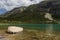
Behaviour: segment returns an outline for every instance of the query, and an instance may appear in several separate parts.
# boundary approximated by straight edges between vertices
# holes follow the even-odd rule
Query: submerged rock
[[[7,32],[10,33],[14,33],[12,34],[16,33],[23,32],[23,28],[22,27],[10,26],[9,25]]]

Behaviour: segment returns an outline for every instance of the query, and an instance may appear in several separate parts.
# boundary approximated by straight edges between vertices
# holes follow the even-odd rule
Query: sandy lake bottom
[[[6,29],[4,29],[2,30],[1,28],[0,32],[0,36],[3,36],[1,37],[0,38],[2,40],[2,39],[5,40],[60,40],[60,35],[54,34],[48,34],[43,31],[30,29],[23,29],[25,30],[21,33],[14,34],[10,34],[6,33]]]

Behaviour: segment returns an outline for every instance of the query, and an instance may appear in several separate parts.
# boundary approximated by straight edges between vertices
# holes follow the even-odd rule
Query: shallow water
[[[48,32],[46,33],[51,33],[60,34],[60,24],[12,24],[10,25],[0,25],[0,29],[3,29],[8,27],[9,26],[15,26],[24,27],[25,28],[38,30]]]
[[[47,33],[51,32],[50,33],[60,34],[60,24],[20,24],[22,25],[17,25],[25,28],[26,28],[39,30],[42,31],[46,31]]]

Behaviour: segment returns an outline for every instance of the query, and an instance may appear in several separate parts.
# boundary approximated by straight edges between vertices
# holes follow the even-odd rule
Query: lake
[[[47,31],[56,33],[60,34],[60,24],[10,24],[8,25],[0,25],[0,29],[3,29],[8,27],[9,26],[17,26],[29,29],[31,29],[43,31],[45,31],[49,32]]]
[[[25,28],[33,29],[43,31],[47,32],[45,31],[50,32],[52,32],[58,34],[60,34],[60,24],[19,24],[21,25],[17,25]]]

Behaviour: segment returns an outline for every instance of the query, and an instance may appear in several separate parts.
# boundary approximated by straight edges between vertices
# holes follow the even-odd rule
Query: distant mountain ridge
[[[0,16],[0,17],[7,17],[9,16],[16,13],[16,12],[19,12],[20,11],[20,12],[23,12],[25,10],[26,7],[18,7],[18,8],[14,8],[14,9],[3,14],[2,14],[2,16]],[[15,13],[14,13],[15,12]]]

